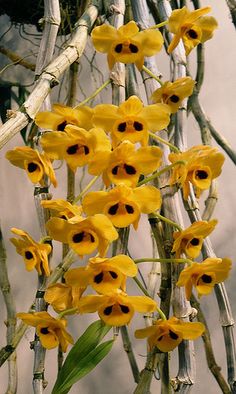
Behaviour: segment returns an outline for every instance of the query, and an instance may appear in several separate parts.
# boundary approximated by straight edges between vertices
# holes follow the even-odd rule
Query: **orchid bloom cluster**
[[[184,100],[193,93],[195,83],[190,76],[163,83],[150,97],[154,104],[146,105],[134,94],[118,105],[100,104],[94,107],[82,106],[74,109],[61,104],[54,104],[52,111],[39,112],[35,118],[36,125],[46,130],[39,139],[43,152],[27,147],[18,147],[8,152],[6,157],[12,164],[25,170],[31,182],[44,186],[47,178],[56,187],[57,183],[53,167],[55,160],[64,160],[70,169],[75,173],[79,167],[86,167],[90,175],[101,176],[104,186],[102,190],[87,192],[79,205],[60,199],[42,201],[42,208],[50,210],[52,216],[46,224],[48,234],[51,239],[68,245],[78,257],[88,256],[87,265],[69,269],[64,276],[64,283],[50,283],[45,294],[45,300],[60,317],[55,318],[45,311],[33,313],[19,313],[18,317],[28,324],[35,327],[43,347],[49,349],[60,345],[64,352],[73,339],[67,332],[65,315],[97,312],[99,316],[107,325],[119,327],[130,323],[135,312],[151,314],[154,318],[153,325],[136,331],[136,338],[147,338],[150,349],[155,347],[164,352],[172,351],[183,339],[197,339],[204,331],[204,325],[197,322],[185,322],[175,317],[164,319],[156,302],[150,296],[127,295],[127,279],[137,276],[137,266],[132,258],[124,254],[108,257],[109,246],[118,240],[120,230],[131,225],[137,230],[141,214],[151,214],[161,209],[162,203],[161,190],[150,184],[138,184],[154,173],[158,178],[158,171],[162,163],[162,149],[149,143],[150,132],[156,133],[168,127],[172,114],[176,113]],[[232,262],[227,258],[208,258],[201,263],[192,261],[200,255],[204,240],[215,228],[217,220],[195,222],[186,229],[173,232],[172,261],[186,255],[191,262],[180,274],[177,285],[185,287],[188,301],[194,287],[199,296],[210,294],[215,284],[226,280]],[[108,65],[111,70],[116,62],[133,63],[141,70],[146,56],[152,56],[162,49],[164,39],[158,29],[147,29],[141,32],[133,20],[118,29],[106,24],[94,28],[91,36],[95,50],[107,54]],[[170,152],[169,157],[171,171],[169,186],[177,186],[183,190],[183,198],[187,201],[192,186],[198,199],[202,192],[210,187],[212,180],[220,175],[224,157],[216,148],[200,145],[183,152]],[[167,50],[171,54],[182,38],[187,56],[196,45],[211,38],[217,25],[215,18],[203,16],[210,11],[210,6],[191,12],[184,7],[171,13],[168,23],[173,38]],[[39,275],[50,275],[48,259],[52,249],[49,243],[34,241],[24,230],[12,229],[13,233],[21,237],[11,239],[18,253],[22,256],[28,272],[35,268]],[[83,294],[90,287],[96,294]]]

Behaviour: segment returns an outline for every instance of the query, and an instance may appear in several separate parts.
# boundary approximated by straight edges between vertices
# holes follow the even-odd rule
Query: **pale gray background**
[[[27,273],[20,257],[16,255],[15,250],[8,240],[11,235],[10,227],[18,227],[24,229],[37,239],[39,235],[39,230],[33,200],[33,188],[23,171],[12,166],[4,158],[5,152],[22,143],[20,138],[16,135],[1,152],[0,193],[0,218],[8,254],[9,275],[18,311],[26,311],[34,296],[37,279],[35,272]],[[212,14],[219,20],[219,27],[212,40],[206,43],[206,68],[204,85],[201,95],[201,100],[207,113],[215,126],[230,142],[236,150],[235,133],[236,116],[235,97],[236,93],[235,70],[235,30],[230,20],[229,12],[225,1],[210,1],[202,1],[202,6],[211,5],[213,10]],[[135,387],[130,371],[129,365],[119,336],[110,355],[94,371],[71,390],[71,393],[95,394],[130,394]],[[236,193],[235,178],[235,168],[230,159],[227,158],[219,182],[219,200],[214,215],[220,222],[211,237],[218,257],[229,256],[235,265],[236,225],[236,217],[235,198]],[[201,299],[211,330],[212,338],[216,352],[216,358],[225,375],[226,370],[224,346],[215,299],[214,295]],[[26,334],[18,349],[19,377],[19,394],[32,394],[31,381],[31,373],[33,361],[33,352],[29,350],[29,341],[33,339],[33,329],[29,329]],[[198,366],[197,382],[192,390],[192,394],[199,394],[206,390],[210,394],[221,393],[206,365],[202,340],[197,340],[196,345],[196,354]],[[134,258],[150,255],[149,231],[145,218],[137,233],[132,230],[130,248],[130,252]],[[46,372],[45,377],[49,382],[45,393],[50,393],[55,378],[56,360],[56,351],[48,351],[46,361]],[[194,120],[190,116],[186,129],[188,134],[189,146],[200,142],[198,128]],[[87,317],[80,318],[70,318],[70,330],[74,337],[81,334],[87,323]],[[234,316],[236,315],[235,298],[235,268],[226,284],[230,298]],[[131,339],[136,350],[137,359],[141,369],[145,361],[145,345],[143,341],[136,341],[132,335]],[[20,44],[21,39],[15,36],[15,31],[11,31],[4,37],[4,43],[15,50],[21,51]],[[1,76],[13,81],[23,77],[25,71],[19,66],[13,66]],[[7,362],[0,370],[0,394],[6,393]],[[3,323],[5,316],[5,308],[0,295],[1,309],[1,327],[0,346],[5,346],[5,330]],[[164,75],[164,79],[168,77],[169,70],[164,68],[165,56],[163,51],[159,58],[159,66]],[[64,166],[57,174],[59,185],[64,183],[65,175]],[[143,323],[140,317],[139,323],[136,318],[131,324],[131,328],[142,327]],[[54,192],[53,186],[51,190],[55,197],[66,197],[59,188]],[[29,53],[30,47],[34,52],[38,51],[30,43],[24,44],[25,52]],[[153,392],[160,392],[159,383],[153,379]],[[4,25],[5,19],[0,18],[1,32],[5,29]],[[57,264],[60,255],[58,251],[52,263]],[[2,56],[2,66],[9,61]],[[178,372],[173,362],[173,376]],[[27,83],[32,82],[32,76],[27,79]],[[90,322],[97,317],[90,315]],[[89,92],[93,91],[94,87],[90,85]],[[195,60],[194,52],[190,59]],[[135,295],[135,286],[132,290]]]

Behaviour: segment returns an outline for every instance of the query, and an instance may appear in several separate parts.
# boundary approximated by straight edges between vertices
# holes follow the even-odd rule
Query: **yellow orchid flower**
[[[77,126],[83,128],[90,130],[93,126],[91,122],[92,115],[93,109],[87,106],[84,106],[76,109],[66,106],[62,104],[53,104],[53,111],[47,111],[39,112],[36,116],[34,120],[37,125],[42,128],[51,130],[56,131],[63,131],[68,124]]]
[[[162,86],[153,92],[151,99],[156,103],[162,103],[166,104],[170,107],[171,113],[176,113],[181,105],[183,100],[184,99],[192,95],[195,82],[191,77],[183,77],[178,79],[173,82],[168,81],[164,82]]]
[[[11,231],[22,238],[11,238],[10,240],[16,248],[16,252],[23,257],[25,265],[27,271],[31,271],[35,268],[39,275],[44,275],[49,276],[50,272],[48,260],[48,256],[51,252],[52,249],[50,245],[46,243],[37,243],[30,237],[28,233],[20,229],[12,228]]]
[[[104,214],[98,214],[87,218],[77,217],[75,223],[69,221],[74,219],[73,218],[67,221],[56,217],[52,218],[47,222],[46,227],[51,237],[56,240],[67,244],[81,257],[86,254],[90,254],[97,249],[100,255],[104,256],[110,243],[118,238],[118,234],[111,222]]]
[[[54,171],[50,160],[48,156],[44,153],[39,153],[38,151],[26,146],[23,147],[17,147],[7,152],[5,157],[14,165],[21,168],[25,170],[29,178],[32,183],[40,183],[41,186],[45,186],[45,182],[44,177],[48,176],[55,188],[57,183]]]
[[[209,188],[213,179],[217,178],[221,173],[223,164],[225,159],[223,154],[219,152],[217,148],[212,147],[203,145],[191,147],[188,151],[180,153],[173,153],[169,154],[169,159],[171,163],[175,163],[177,161],[185,161],[185,165],[177,165],[173,167],[170,182],[171,185],[178,183],[183,189],[183,194],[185,201],[188,197],[190,192],[190,188],[189,183],[191,183],[195,186],[196,197],[199,198],[202,191]]]
[[[103,213],[110,219],[114,226],[121,228],[129,226],[131,223],[137,229],[141,213],[145,213],[147,214],[155,211],[161,207],[161,194],[159,190],[153,186],[150,185],[133,188],[131,188],[123,184],[121,184],[116,187],[108,191],[89,192],[84,198],[82,202],[83,211],[88,215],[92,215],[98,213]]]
[[[145,328],[141,329],[135,331],[135,337],[139,339],[148,338],[148,343],[150,348],[156,347],[163,352],[167,352],[171,351],[175,348],[184,340],[194,340],[201,336],[205,330],[205,326],[199,322],[185,322],[175,317],[171,317],[170,319],[166,320],[156,320],[153,325]]]
[[[44,298],[47,303],[50,304],[57,313],[60,313],[66,310],[78,307],[78,303],[81,296],[86,289],[86,287],[81,287],[78,285],[73,285],[67,282],[65,283],[58,283],[49,285],[45,293]]]
[[[189,301],[191,296],[192,291],[192,287],[195,287],[197,291],[199,297],[210,294],[215,284],[222,282],[228,277],[232,264],[231,260],[227,258],[207,258],[201,263],[193,263],[189,266],[184,269],[180,274],[177,284],[177,286],[185,286],[186,297]]]
[[[86,165],[97,151],[107,151],[111,149],[110,141],[103,130],[98,128],[93,128],[89,130],[86,130],[73,125],[69,125],[65,127],[64,132],[53,131],[45,134],[41,137],[41,144],[44,150],[51,159],[64,159],[70,168],[74,171],[79,167]]]
[[[79,206],[62,199],[56,199],[54,200],[45,200],[41,201],[41,205],[45,208],[57,212],[57,216],[63,219],[67,220],[72,218],[73,217],[77,216],[81,216],[82,212],[82,206]]]
[[[214,30],[218,27],[217,22],[214,17],[203,16],[211,11],[211,7],[207,7],[201,8],[191,12],[184,6],[183,8],[174,10],[171,15],[169,19],[169,31],[174,34],[174,36],[168,48],[168,53],[171,53],[176,47],[182,38],[185,49],[186,55],[189,55],[192,49],[200,43],[203,43],[208,40],[212,38]]]
[[[60,345],[63,352],[66,352],[68,347],[69,343],[73,344],[73,339],[71,335],[67,332],[65,328],[68,322],[64,319],[56,319],[52,317],[49,313],[42,311],[43,312],[27,313],[17,313],[17,317],[21,319],[24,323],[31,326],[36,327],[36,332],[39,337],[41,343],[44,348],[48,349],[52,349]]]
[[[95,291],[101,294],[105,294],[110,292],[116,289],[120,288],[125,292],[126,282],[126,276],[133,277],[137,275],[137,267],[133,260],[129,257],[121,254],[116,256],[109,258],[94,257],[89,259],[89,261],[86,267],[80,267],[71,269],[65,273],[65,278],[66,284],[69,284],[73,287],[84,289],[89,285],[93,287]]]
[[[100,318],[107,324],[113,326],[121,326],[125,325],[129,323],[133,316],[135,311],[143,313],[148,313],[152,312],[156,310],[156,302],[150,298],[146,296],[128,296],[126,293],[119,289],[117,289],[107,294],[101,295],[88,295],[81,298],[79,304],[79,313],[87,313],[98,312]]]
[[[162,152],[160,148],[155,146],[142,147],[135,151],[135,145],[128,141],[124,141],[112,151],[98,152],[91,160],[88,167],[88,172],[93,175],[98,175],[103,174],[103,178],[104,184],[108,187],[112,183],[117,185],[122,183],[130,187],[135,187],[137,184],[141,174],[146,175],[151,173],[159,167],[161,163]]]
[[[94,28],[91,34],[93,44],[96,50],[103,53],[107,53],[107,58],[109,67],[111,70],[116,62],[126,63],[134,63],[140,71],[144,63],[144,58],[145,56],[149,57],[154,55],[161,50],[163,43],[163,38],[161,34],[158,30],[151,29],[147,29],[143,31],[139,31],[137,24],[133,21],[131,21],[117,29],[112,26],[105,24]]]
[[[110,104],[101,104],[94,107],[93,122],[95,126],[103,128],[108,134],[110,131],[112,140],[113,146],[117,146],[120,141],[128,140],[133,143],[140,142],[142,146],[146,146],[149,138],[148,131],[156,132],[161,130],[168,126],[170,119],[170,108],[165,104],[157,104],[144,106],[141,100],[137,96],[133,95],[124,102],[118,106]]]
[[[173,234],[174,241],[172,251],[176,253],[176,258],[180,257],[181,253],[185,253],[188,257],[193,258],[198,257],[201,251],[202,246],[204,238],[208,236],[214,229],[217,223],[217,220],[212,220],[208,222],[206,221],[202,221],[194,222],[191,226],[184,230],[175,232]]]

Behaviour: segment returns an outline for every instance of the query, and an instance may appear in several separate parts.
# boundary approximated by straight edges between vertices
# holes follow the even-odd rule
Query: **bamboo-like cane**
[[[0,148],[5,145],[5,144],[34,118],[51,89],[58,84],[58,79],[70,65],[82,55],[86,44],[88,33],[97,18],[99,11],[99,4],[101,8],[101,2],[95,1],[88,8],[79,20],[72,38],[67,44],[66,49],[44,69],[39,78],[34,89],[20,109],[16,111],[13,117],[8,120],[5,124],[0,127]]]
[[[0,227],[0,286],[6,307],[7,315],[6,323],[7,331],[6,338],[7,336],[7,346],[11,346],[12,341],[16,330],[16,315],[15,304],[11,290],[8,274],[6,260],[6,253],[2,233]],[[10,357],[8,361],[8,384],[7,393],[15,394],[17,390],[17,373],[16,352],[13,352]]]
[[[44,67],[48,65],[52,59],[55,48],[57,35],[60,23],[60,9],[58,0],[44,0],[44,27],[38,55],[37,57],[35,75],[36,81],[42,72]],[[44,378],[44,366],[46,350],[43,347],[37,335],[35,333],[35,339],[33,343],[34,355],[33,380],[33,389],[35,394],[41,394],[45,388],[47,383]],[[49,211],[44,209],[41,205],[41,201],[50,198],[47,187],[44,188],[36,186],[34,192],[34,198],[38,220],[39,220],[41,237],[47,236],[46,227],[46,223],[49,218]],[[35,301],[35,312],[45,311],[47,309],[45,300],[44,299],[44,295],[47,284],[47,279],[45,275],[38,276],[37,291]],[[43,104],[43,110],[50,110],[51,108],[49,96],[47,96],[46,100]]]

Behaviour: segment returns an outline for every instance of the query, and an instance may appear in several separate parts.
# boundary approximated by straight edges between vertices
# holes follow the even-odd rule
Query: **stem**
[[[150,29],[157,29],[166,25],[169,23],[169,20],[165,20],[167,21],[164,21],[150,27]]]
[[[158,77],[150,70],[145,66],[143,64],[142,70],[146,72],[149,76],[156,80],[162,87],[163,83],[159,77]]]
[[[152,262],[169,263],[185,263],[189,265],[192,264],[192,260],[188,259],[184,259],[184,258],[177,259],[173,258],[174,259],[168,258],[143,258],[139,259],[134,259],[134,262],[137,264],[147,262]]]
[[[221,372],[221,367],[217,365],[212,345],[211,340],[210,334],[207,323],[201,308],[200,303],[199,303],[194,295],[192,295],[191,298],[191,303],[193,307],[197,309],[198,313],[197,314],[197,320],[202,323],[203,323],[205,327],[205,331],[202,335],[202,339],[203,339],[206,357],[208,366],[211,372],[215,378],[219,386],[224,394],[230,394],[231,390],[224,378]]]
[[[156,212],[151,214],[150,213],[150,217],[156,217],[168,224],[178,229],[178,231],[182,231],[182,228],[175,222]]]
[[[170,147],[174,152],[179,153],[180,153],[180,150],[174,145],[157,135],[151,132],[149,132],[150,137],[151,136],[158,141]]]
[[[81,102],[76,106],[73,108],[78,108],[84,105],[88,102],[94,98],[105,88],[113,81],[110,78],[102,84],[98,89],[94,91],[91,95]]]
[[[8,275],[6,258],[7,258],[3,239],[1,229],[0,227],[0,286],[6,307],[7,315],[7,319],[5,322],[7,329],[6,335],[7,343],[6,347],[10,347],[15,334],[16,322],[16,315],[14,299],[12,294],[9,280]],[[16,354],[14,351],[8,361],[8,384],[7,393],[15,394],[17,389],[17,373]]]
[[[143,179],[143,180],[138,183],[138,186],[140,186],[149,182],[155,179],[166,172],[173,168],[174,166],[179,165],[184,165],[187,163],[184,161],[179,160],[171,164],[166,166],[161,170],[148,177]]]
[[[82,199],[82,198],[86,193],[93,185],[97,180],[99,178],[99,174],[98,176],[95,176],[87,185],[79,195],[74,199],[73,204],[74,204]]]
[[[151,298],[149,294],[145,288],[143,286],[139,280],[135,277],[133,277],[133,279],[136,283],[138,286],[147,297]],[[156,309],[162,320],[166,320],[166,317],[163,311],[157,306],[156,305]]]
[[[134,355],[132,348],[132,345],[129,337],[128,330],[126,326],[122,326],[121,329],[121,333],[123,342],[123,346],[129,360],[130,365],[132,370],[132,372],[134,379],[135,382],[138,383],[140,379],[139,371]]]

